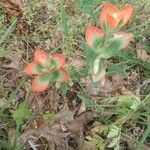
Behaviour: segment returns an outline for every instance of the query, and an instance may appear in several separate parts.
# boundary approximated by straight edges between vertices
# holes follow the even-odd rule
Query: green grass
[[[101,0],[76,0],[56,2],[55,0],[39,1],[33,0],[31,3],[23,8],[22,16],[19,18],[10,17],[7,22],[5,21],[6,15],[3,7],[0,5],[0,62],[12,62],[13,58],[17,58],[21,65],[14,71],[16,75],[16,79],[13,80],[8,70],[13,68],[6,69],[0,67],[0,107],[4,99],[6,100],[5,106],[1,107],[0,116],[0,136],[0,147],[7,148],[9,147],[8,140],[8,131],[12,128],[17,128],[12,117],[12,110],[17,110],[20,103],[25,100],[28,100],[30,95],[30,89],[26,92],[25,96],[16,102],[15,100],[19,93],[26,83],[28,79],[21,73],[25,64],[29,62],[32,58],[34,47],[43,47],[48,53],[62,52],[65,56],[68,62],[74,57],[74,53],[77,52],[85,58],[83,50],[84,36],[85,27],[89,23],[97,24],[97,20],[100,10],[99,6],[105,1]],[[79,77],[84,76],[86,73],[81,74],[75,67],[72,71],[73,65],[69,63],[67,67],[71,75],[77,77],[75,81],[72,77],[71,82],[78,83],[81,92],[77,93],[78,97],[85,103],[88,108],[96,112],[100,121],[104,125],[99,127],[98,133],[93,135],[90,140],[95,146],[95,147],[103,150],[107,144],[116,148],[120,147],[119,142],[124,140],[123,135],[130,139],[132,144],[128,145],[136,144],[138,150],[142,149],[142,145],[144,145],[150,140],[150,125],[149,127],[150,119],[150,114],[149,107],[150,109],[149,83],[144,84],[140,90],[140,94],[136,95],[137,99],[135,97],[130,99],[129,97],[124,95],[122,100],[117,100],[121,97],[115,95],[107,96],[98,102],[99,103],[94,102],[88,93],[86,87],[79,81]],[[130,46],[117,57],[115,59],[117,64],[110,60],[112,63],[108,71],[109,71],[110,77],[113,72],[118,73],[123,73],[127,76],[132,72],[137,73],[139,86],[141,85],[150,78],[150,63],[148,60],[144,61],[137,58],[136,53],[137,46],[139,43],[143,51],[147,51],[148,54],[150,54],[149,36],[150,32],[150,21],[149,17],[150,9],[150,0],[128,0],[127,2],[132,4],[134,7],[134,12],[129,24],[122,29],[128,32],[132,32],[134,36],[134,40]],[[119,6],[121,6],[127,1],[121,0],[109,0]],[[6,87],[6,81],[13,81],[16,86],[14,87]],[[20,22],[24,22],[23,30],[16,25]],[[140,128],[141,133],[135,135],[136,129]],[[43,99],[47,96],[44,94]],[[137,92],[131,91],[135,94]],[[119,134],[115,134],[116,131]],[[16,146],[16,140],[14,146]]]

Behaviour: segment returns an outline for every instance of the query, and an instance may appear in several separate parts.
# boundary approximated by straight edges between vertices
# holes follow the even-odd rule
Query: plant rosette
[[[37,92],[42,92],[46,90],[51,82],[55,82],[60,83],[65,82],[68,78],[69,76],[67,72],[63,67],[65,63],[65,59],[63,55],[61,54],[55,53],[57,54],[49,55],[48,53],[41,49],[38,48],[35,50],[34,57],[33,61],[26,66],[24,70],[24,72],[28,75],[35,75],[35,76],[32,82],[32,91]]]
[[[87,25],[85,32],[85,40],[87,45],[91,50],[93,54],[94,52],[94,58],[90,57],[92,59],[88,60],[92,77],[92,81],[95,82],[101,81],[101,84],[105,85],[104,84],[106,71],[106,67],[104,67],[103,61],[107,60],[107,59],[117,55],[117,54],[121,52],[120,50],[124,49],[124,48],[128,47],[128,46],[133,38],[133,37],[132,33],[118,31],[119,26],[123,26],[127,23],[131,16],[133,9],[132,5],[127,4],[120,9],[117,8],[117,7],[110,3],[105,3],[102,9],[102,12],[99,18],[99,24],[100,24],[102,28],[92,25],[91,24]],[[105,28],[103,28],[104,26],[105,24]]]

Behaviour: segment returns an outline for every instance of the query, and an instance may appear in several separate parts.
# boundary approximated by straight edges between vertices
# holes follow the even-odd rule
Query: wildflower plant
[[[66,81],[68,77],[68,73],[67,72],[64,68],[65,60],[64,56],[61,54],[55,53],[57,54],[49,55],[48,53],[41,49],[37,48],[35,51],[34,56],[34,58],[32,62],[28,64],[24,70],[25,73],[29,75],[35,75],[35,78],[33,79],[32,86],[32,91],[38,92],[42,92],[46,90],[48,88],[49,84],[49,83],[54,82],[61,83]]]
[[[100,81],[102,86],[103,85],[105,84],[105,77],[107,66],[106,61],[107,59],[117,55],[117,54],[121,52],[121,50],[127,47],[132,39],[132,33],[124,32],[120,31],[121,27],[125,25],[129,20],[131,16],[133,9],[133,7],[129,4],[127,4],[120,9],[115,6],[111,3],[105,3],[102,8],[102,12],[98,19],[98,23],[99,27],[91,24],[87,25],[85,33],[85,38],[87,47],[86,52],[88,63],[90,70],[91,77],[93,82],[97,82]]]

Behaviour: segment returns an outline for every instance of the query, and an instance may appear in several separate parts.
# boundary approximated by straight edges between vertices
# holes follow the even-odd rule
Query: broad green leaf
[[[39,76],[38,81],[39,83],[43,83],[49,81],[50,82],[57,81],[55,80],[59,78],[59,73],[60,72],[56,71],[52,73],[45,73]]]
[[[112,64],[114,63],[108,65],[108,72],[109,74],[116,73],[124,73],[125,75],[126,72],[123,66],[119,64]]]
[[[121,43],[122,42],[118,39],[113,40],[115,39],[110,40],[112,41],[108,41],[110,42],[106,44],[109,44],[105,47],[107,48],[102,49],[104,50],[100,52],[100,56],[103,58],[109,58],[116,55],[118,52],[119,54],[119,50]]]
[[[96,53],[100,53],[103,49],[105,38],[103,37],[97,37],[93,39],[92,50]]]

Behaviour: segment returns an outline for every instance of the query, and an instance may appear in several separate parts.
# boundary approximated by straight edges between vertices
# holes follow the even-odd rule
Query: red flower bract
[[[48,81],[44,82],[40,82],[39,80],[40,76],[37,76],[33,79],[32,84],[32,91],[37,92],[41,92],[45,91],[48,87],[49,86],[49,82]]]
[[[39,74],[41,72],[38,72],[37,66],[38,68],[38,63],[34,62],[32,62],[28,64],[24,70],[25,73],[29,75],[35,74]]]
[[[57,64],[56,65],[56,69],[60,69],[65,63],[65,59],[63,55],[61,54],[54,54],[53,53],[52,58]]]
[[[102,12],[99,18],[99,24],[102,26],[104,24],[113,28],[116,28],[119,24],[120,23],[121,23],[120,26],[124,26],[128,21],[130,18],[133,11],[133,7],[129,4],[127,4],[120,9],[116,7],[116,6],[111,3],[108,3],[104,4],[104,5],[102,9]]]
[[[57,80],[57,82],[60,82],[61,83],[67,80],[69,76],[66,70],[63,69],[65,68],[61,68],[59,71],[60,76]]]
[[[88,25],[85,32],[85,36],[86,42],[89,47],[92,47],[94,40],[97,38],[104,36],[105,34],[102,29],[97,27],[93,25]]]
[[[34,57],[34,61],[41,64],[42,65],[44,65],[47,61],[49,58],[48,52],[47,54],[44,50],[38,48],[35,50]]]

